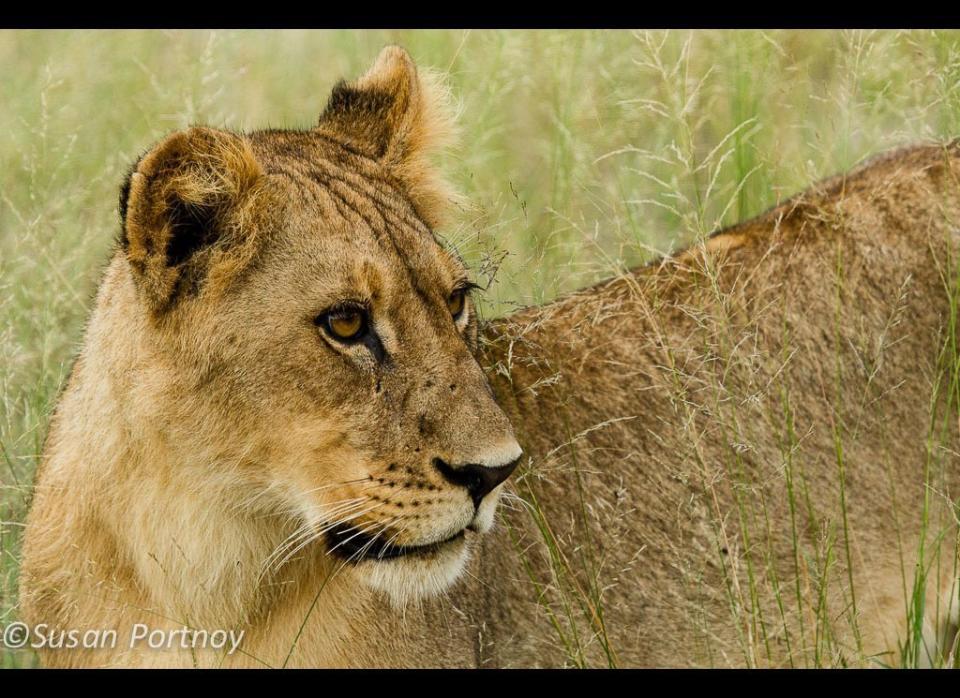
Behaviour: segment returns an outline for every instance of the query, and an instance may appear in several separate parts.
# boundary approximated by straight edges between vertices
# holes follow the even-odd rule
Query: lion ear
[[[382,50],[371,68],[355,82],[340,81],[334,88],[316,129],[345,143],[389,167],[406,186],[412,201],[429,225],[437,225],[449,204],[460,199],[453,188],[440,177],[439,173],[429,160],[430,156],[456,140],[450,93],[437,73],[418,71],[409,54],[399,46],[387,46]]]
[[[244,212],[262,171],[245,139],[233,134],[208,128],[196,127],[170,136],[139,160],[121,191],[120,208],[122,227],[121,244],[133,271],[137,284],[151,309],[160,312],[170,307],[181,293],[196,292],[217,264],[224,261],[247,243],[243,238],[250,235],[244,224]]]

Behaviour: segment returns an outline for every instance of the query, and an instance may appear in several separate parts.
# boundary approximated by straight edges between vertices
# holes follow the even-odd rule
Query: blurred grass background
[[[136,157],[164,134],[196,122],[243,131],[270,126],[307,127],[315,123],[334,81],[362,73],[385,43],[400,43],[422,65],[446,71],[461,105],[462,147],[443,163],[475,205],[445,234],[474,265],[479,280],[496,276],[481,302],[488,317],[552,297],[684,245],[716,228],[750,217],[826,175],[847,169],[871,154],[903,143],[960,136],[960,32],[756,31],[632,32],[627,31],[2,31],[0,35],[3,104],[0,117],[0,627],[16,619],[18,541],[49,413],[74,356],[99,276],[117,230],[117,192],[124,173]],[[0,651],[0,666],[31,665],[30,654]]]

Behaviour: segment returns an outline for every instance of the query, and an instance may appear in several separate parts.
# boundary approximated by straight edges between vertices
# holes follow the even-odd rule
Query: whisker
[[[358,536],[365,534],[365,531],[360,527],[354,534],[342,541],[338,543],[329,550],[328,553],[331,553],[341,546],[347,543],[352,540]],[[368,544],[369,545],[375,538],[374,536]],[[363,550],[363,548],[360,549]]]
[[[340,525],[353,520],[362,515],[385,505],[388,502],[379,502],[379,503],[368,508],[354,513],[347,517],[339,518],[328,523],[321,527],[319,533],[325,533]]]
[[[321,491],[324,491],[331,488],[371,481],[371,477],[367,475],[367,477],[331,483],[303,491],[302,494],[310,494]]]
[[[308,536],[285,555],[275,566],[278,569],[301,550],[321,537],[330,527],[320,529]],[[342,519],[336,523],[349,520],[382,506],[382,502],[354,515],[347,519]]]
[[[393,518],[381,523],[380,529],[376,534],[371,536],[370,540],[356,552],[348,558],[348,560],[357,557],[358,559],[366,555],[367,552],[383,532],[388,529],[389,525],[400,518],[395,516]]]
[[[397,539],[401,534],[407,530],[407,526],[405,524],[401,524],[401,525],[395,532],[386,542],[379,556],[378,555],[379,559],[383,559],[383,556],[389,548],[390,546],[394,544]]]
[[[272,563],[288,546],[293,545],[305,535],[309,535],[311,528],[307,522],[298,527],[278,545],[274,549],[271,553],[261,565],[261,571],[258,577],[258,584],[272,567]]]
[[[264,562],[260,578],[269,571],[279,567],[282,563],[274,565],[275,561],[281,557],[290,548],[300,548],[306,539],[307,545],[312,534],[316,524],[307,520],[298,527],[277,546],[268,558]],[[326,506],[333,507],[328,511],[324,512],[325,517],[340,515],[347,513],[363,505],[370,498],[363,497],[331,503]],[[283,558],[284,562],[289,556]]]

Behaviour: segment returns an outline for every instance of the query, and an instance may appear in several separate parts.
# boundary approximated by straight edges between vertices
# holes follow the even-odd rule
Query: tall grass
[[[446,70],[461,104],[464,147],[444,162],[474,204],[446,234],[482,276],[496,277],[481,303],[487,317],[550,298],[682,246],[722,226],[754,215],[821,177],[848,168],[867,155],[904,142],[960,135],[960,32],[711,31],[693,32],[566,31],[70,31],[0,31],[5,105],[0,118],[0,625],[16,619],[19,542],[34,471],[52,405],[70,367],[99,275],[116,233],[117,190],[125,170],[145,148],[169,131],[197,122],[236,129],[313,124],[335,80],[362,72],[385,42],[405,45],[419,63]],[[567,560],[556,551],[557,580],[542,589],[562,640],[576,665],[581,631],[604,637],[601,578],[585,590],[565,584],[564,566],[579,565],[602,572],[602,560]],[[746,580],[730,568],[727,589],[732,614],[742,619],[742,647],[747,663],[758,663],[771,634],[785,619],[762,609],[755,590],[763,556],[747,556]],[[960,401],[956,332],[945,340],[941,361],[946,377],[940,396],[931,396],[930,470],[942,451],[946,417],[934,407],[946,398],[954,412]],[[800,439],[793,426],[790,394],[784,389],[778,414],[791,510],[798,528],[812,510],[790,456]],[[833,664],[832,632],[824,609],[813,609],[801,641],[817,647],[815,664]],[[842,531],[826,531],[818,560],[797,560],[797,566],[827,574],[833,558],[852,554]],[[742,530],[762,531],[763,502],[743,501],[738,514],[752,522]],[[773,580],[782,617],[785,597],[802,597],[799,573],[795,585]],[[902,659],[922,664],[922,630],[919,623]],[[28,653],[0,654],[0,667],[33,663]],[[837,428],[837,469],[842,483],[844,432]],[[944,270],[945,287],[957,298],[957,270]],[[730,453],[729,472],[741,472],[737,452]],[[735,545],[717,529],[717,547]],[[604,656],[615,665],[616,647],[605,647]],[[537,522],[549,543],[549,521]]]

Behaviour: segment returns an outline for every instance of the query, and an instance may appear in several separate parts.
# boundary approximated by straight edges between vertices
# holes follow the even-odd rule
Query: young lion
[[[406,52],[390,46],[358,82],[337,84],[316,129],[241,134],[197,127],[167,138],[138,161],[121,193],[121,241],[103,279],[78,360],[52,420],[26,531],[21,581],[22,613],[48,666],[357,666],[769,665],[934,663],[948,656],[957,619],[957,362],[955,250],[960,216],[960,146],[923,146],[892,153],[674,256],[539,308],[530,308],[479,329],[466,268],[433,236],[451,194],[426,159],[450,131],[437,82],[419,75]],[[73,643],[49,639],[68,630],[115,630],[113,642]],[[205,641],[217,632],[243,634],[235,649]],[[522,458],[526,454],[494,523],[505,482]]]

